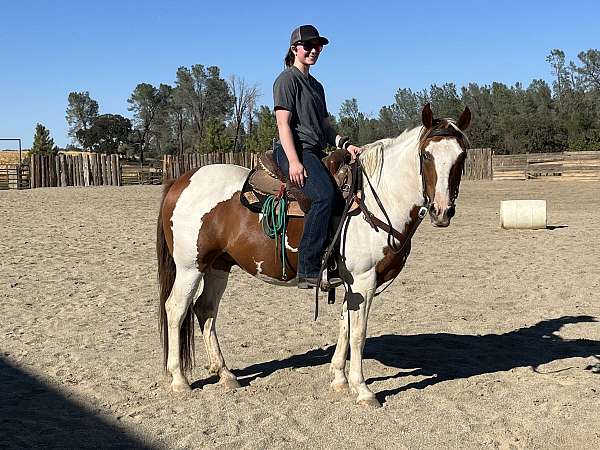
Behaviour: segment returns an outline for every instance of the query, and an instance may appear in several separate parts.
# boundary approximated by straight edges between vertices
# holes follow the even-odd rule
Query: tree
[[[436,116],[441,117],[458,117],[463,109],[462,103],[457,93],[455,83],[446,83],[441,86],[431,85],[429,92],[428,99],[431,104],[432,109],[436,112]],[[420,110],[423,103],[422,103],[417,106],[418,114],[416,115],[420,116]]]
[[[261,106],[256,115],[258,119],[256,124],[252,127],[252,131],[247,140],[247,149],[253,152],[262,152],[273,149],[273,139],[278,138],[278,132],[276,120],[274,112],[268,106]]]
[[[167,107],[168,108],[175,135],[175,139],[177,143],[177,153],[181,156],[184,152],[184,133],[187,123],[187,117],[188,115],[186,111],[184,98],[180,87],[176,87],[172,89],[171,95]]]
[[[600,51],[593,49],[587,51],[578,53],[578,57],[582,64],[582,66],[576,69],[577,72],[584,87],[591,90],[600,90]]]
[[[411,89],[398,89],[394,97],[395,102],[391,105],[388,108],[391,113],[391,119],[399,131],[415,126],[420,123],[421,106],[430,101],[425,90],[420,93],[413,93]]]
[[[71,92],[68,96],[68,105],[66,111],[66,119],[69,125],[68,134],[72,139],[77,139],[77,133],[80,129],[86,131],[97,116],[99,107],[97,102],[90,98],[89,92]]]
[[[140,157],[143,164],[143,155],[150,140],[159,110],[165,107],[168,100],[167,96],[170,91],[162,85],[158,89],[150,84],[146,83],[139,83],[136,87],[130,98],[127,100],[130,105],[127,110],[134,112],[134,124],[136,129],[139,130],[139,139],[135,142],[139,145]]]
[[[553,49],[546,58],[546,61],[551,65],[553,73],[555,79],[553,83],[554,89],[559,101],[566,91],[570,89],[571,85],[571,77],[569,73],[569,68],[565,61],[565,53],[559,49]]]
[[[243,78],[236,77],[235,75],[231,75],[229,79],[228,83],[233,99],[233,111],[234,135],[233,152],[238,151],[238,147],[241,142],[240,135],[243,130],[242,124],[247,110],[253,107],[258,93],[258,89],[256,85],[248,86]],[[250,118],[250,124],[252,119]]]
[[[394,137],[399,135],[403,130],[398,128],[398,124],[394,118],[394,112],[391,106],[384,106],[380,109],[377,121],[378,130],[378,134],[383,138],[389,138]]]
[[[31,149],[31,153],[35,154],[48,155],[57,154],[57,149],[54,145],[54,141],[50,136],[50,132],[43,124],[37,123],[35,132],[33,140],[33,144]]]
[[[201,143],[205,130],[206,122],[210,119],[224,121],[230,116],[233,103],[233,98],[226,82],[220,76],[220,69],[215,66],[206,68],[200,64],[196,64],[189,69],[181,66],[176,72],[176,87],[178,91],[177,101],[185,107],[191,118],[195,132],[196,143]]]
[[[363,118],[362,114],[359,110],[357,98],[343,100],[339,113],[338,130],[340,135],[347,136],[350,141],[357,144],[359,140],[359,131],[361,119]]]
[[[132,130],[131,121],[123,116],[110,114],[98,115],[87,130],[80,129],[77,133],[77,137],[79,141],[83,143],[85,147],[90,149],[95,152],[108,154],[117,153],[119,147],[128,142]]]
[[[207,122],[204,136],[200,146],[200,151],[204,153],[215,152],[224,152],[230,149],[232,145],[232,139],[227,135],[225,123],[215,118],[210,118]]]
[[[157,155],[170,154],[177,148],[176,130],[177,126],[179,108],[175,105],[173,100],[174,90],[170,85],[164,84],[160,84],[158,91],[158,95],[160,102],[157,108],[153,125],[151,126],[150,143],[150,148],[154,149]]]

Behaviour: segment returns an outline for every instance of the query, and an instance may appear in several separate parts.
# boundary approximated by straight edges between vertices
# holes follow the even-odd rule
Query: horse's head
[[[451,119],[434,119],[430,106],[426,104],[422,111],[423,131],[421,135],[419,147],[422,167],[422,174],[424,190],[431,203],[429,213],[434,226],[447,227],[455,213],[455,201],[458,195],[460,182],[468,144],[468,140],[463,132],[469,125],[471,118],[471,112],[466,106],[458,121]]]

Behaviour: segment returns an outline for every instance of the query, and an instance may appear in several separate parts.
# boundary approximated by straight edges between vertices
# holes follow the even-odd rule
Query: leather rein
[[[350,164],[354,175],[351,189],[355,193],[347,198],[342,218],[330,245],[326,250],[318,279],[321,279],[325,266],[343,227],[353,202],[357,204],[362,212],[364,220],[376,231],[382,230],[387,233],[387,241],[389,249],[395,254],[402,252],[431,208],[433,201],[427,192],[426,181],[424,170],[425,160],[429,159],[428,155],[423,151],[427,140],[436,136],[462,138],[462,133],[452,127],[447,128],[432,128],[426,131],[420,139],[419,146],[419,172],[421,179],[423,202],[420,207],[414,224],[405,237],[401,232],[394,228],[388,215],[360,160],[360,154],[356,157],[354,162]],[[364,184],[357,179],[363,177],[366,179],[373,197],[386,220],[386,223],[376,217],[368,208],[364,202]],[[319,288],[316,288],[315,297],[315,310],[314,321],[318,316]],[[397,276],[396,274],[381,291],[375,293],[375,296],[379,295],[391,285]],[[327,303],[332,304],[334,300],[330,294]],[[452,195],[451,204],[453,204],[456,196]],[[396,240],[402,244],[397,244]]]
[[[371,226],[376,231],[380,228],[388,233],[387,241],[389,249],[395,254],[401,252],[431,208],[433,201],[427,192],[426,181],[424,170],[424,163],[429,157],[424,151],[425,145],[428,140],[434,137],[447,137],[462,138],[462,133],[451,126],[447,128],[433,128],[425,132],[420,140],[419,147],[419,169],[421,180],[423,198],[423,202],[419,209],[416,222],[406,237],[393,227],[390,219],[379,197],[361,163],[360,158],[356,158],[356,162],[360,167],[362,174],[367,181],[368,185],[378,206],[387,221],[385,222],[379,219],[370,211],[359,196],[355,192],[354,200],[358,205],[363,213],[363,217]],[[453,205],[458,193],[453,193],[449,202]],[[400,241],[405,238],[403,243],[400,247],[393,239]],[[364,188],[360,189],[364,192]]]

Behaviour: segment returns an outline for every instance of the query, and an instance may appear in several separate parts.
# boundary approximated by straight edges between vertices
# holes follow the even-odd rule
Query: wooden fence
[[[224,153],[205,153],[207,154],[192,153],[184,154],[180,156],[165,155],[163,159],[163,175],[164,179],[176,178],[189,170],[211,164],[234,164],[249,168],[253,168],[257,161],[257,154],[249,152],[226,152]]]
[[[37,155],[30,155],[30,188],[45,187],[90,186],[99,186],[108,185],[117,186],[122,185],[121,176],[121,162],[119,156],[93,153],[83,153],[79,155],[71,155],[59,154],[55,156]]]
[[[163,161],[163,175],[164,179],[176,178],[189,170],[211,164],[221,163],[234,164],[249,168],[253,168],[256,164],[257,153],[243,152],[234,153],[230,152],[228,153],[214,153],[202,154],[192,153],[179,156],[165,155]],[[492,179],[492,153],[491,149],[470,149],[467,154],[467,159],[465,163],[464,176],[465,179],[477,180]]]
[[[29,188],[29,167],[25,165],[13,164],[0,164],[0,190],[11,189],[25,189]]]
[[[546,177],[552,177],[556,179],[600,180],[600,151],[537,153],[513,155],[494,155],[493,160],[493,180],[518,179],[522,180]]]
[[[30,155],[30,165],[0,165],[0,189],[16,189],[59,186],[118,186],[130,184],[159,184],[166,179],[178,177],[189,170],[206,165],[219,163],[234,164],[249,168],[256,166],[257,154],[248,152],[203,154],[193,153],[179,156],[164,155],[162,170],[123,164],[118,155],[108,155],[92,153],[73,155],[60,154],[55,156]],[[469,149],[464,170],[464,179],[481,180],[530,179],[544,177],[555,179],[573,179],[600,180],[600,152],[575,152],[541,153],[510,155],[493,155],[492,149]]]
[[[472,180],[491,180],[493,177],[493,165],[492,148],[485,148],[483,149],[468,149],[463,172],[463,179]]]

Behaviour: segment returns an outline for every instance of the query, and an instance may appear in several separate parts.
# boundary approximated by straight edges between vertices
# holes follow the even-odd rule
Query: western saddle
[[[268,196],[275,196],[279,198],[285,195],[288,201],[288,216],[301,217],[310,209],[310,201],[301,190],[291,183],[277,165],[274,159],[273,150],[259,154],[257,166],[250,173],[244,184],[241,195],[242,204],[254,212],[261,212],[263,203]],[[345,150],[337,149],[322,159],[344,199],[353,194],[352,185],[351,155]]]

